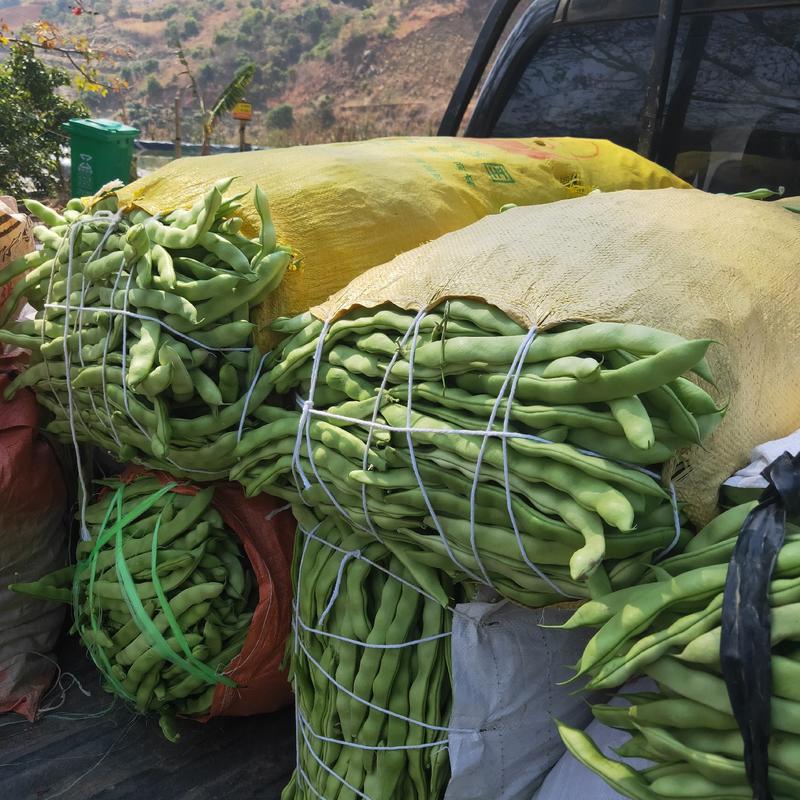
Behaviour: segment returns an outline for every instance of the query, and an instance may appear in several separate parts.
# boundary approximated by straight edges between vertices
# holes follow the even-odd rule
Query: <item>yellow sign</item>
[[[252,120],[252,104],[245,102],[239,102],[234,106],[232,114],[233,118],[238,120],[247,121]]]

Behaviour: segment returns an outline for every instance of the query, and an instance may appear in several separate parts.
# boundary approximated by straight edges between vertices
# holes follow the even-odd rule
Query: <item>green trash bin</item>
[[[92,195],[105,184],[117,179],[127,183],[132,179],[133,144],[135,137],[140,133],[138,129],[113,120],[73,118],[61,126],[70,134],[71,166],[71,196],[78,197]]]

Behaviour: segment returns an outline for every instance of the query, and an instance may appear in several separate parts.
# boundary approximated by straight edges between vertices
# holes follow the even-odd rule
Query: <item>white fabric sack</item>
[[[575,685],[558,686],[571,675],[569,666],[575,664],[591,634],[589,630],[565,631],[542,628],[540,624],[557,625],[567,620],[574,611],[554,608],[531,610],[504,601],[496,603],[478,602],[458,605],[454,614],[452,638],[453,708],[450,730],[467,730],[471,733],[450,732],[449,741],[452,776],[444,800],[528,800],[565,750],[552,719],[557,718],[575,727],[584,727],[592,717],[585,695],[575,694]]]
[[[627,800],[623,796],[607,785],[603,779],[589,770],[567,752],[561,758],[547,776],[539,791],[535,794],[532,800]],[[642,759],[622,758],[613,752],[613,748],[619,747],[630,737],[628,732],[609,727],[595,720],[585,730],[603,754],[616,760],[622,761],[637,769],[647,768],[649,762]],[[632,692],[653,691],[654,685],[650,679],[640,679],[623,688],[622,692]],[[627,704],[617,696],[609,702],[614,706]]]
[[[750,458],[751,463],[746,467],[736,473],[726,481],[724,485],[739,488],[767,488],[767,482],[761,475],[762,471],[777,458],[785,452],[789,452],[793,456],[800,452],[800,428],[793,433],[785,437],[758,445],[751,451]]]

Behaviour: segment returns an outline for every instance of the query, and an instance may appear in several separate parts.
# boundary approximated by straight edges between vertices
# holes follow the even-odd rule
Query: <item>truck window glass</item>
[[[636,148],[641,113],[644,103],[655,30],[655,19],[587,23],[554,28],[529,63],[500,116],[493,132],[494,136],[565,136],[607,138],[623,146]]]
[[[775,189],[783,185],[789,195],[800,194],[800,12],[796,6],[740,12],[722,12],[684,17],[681,21],[669,87],[659,161],[696,186],[708,191],[733,192],[765,186]]]

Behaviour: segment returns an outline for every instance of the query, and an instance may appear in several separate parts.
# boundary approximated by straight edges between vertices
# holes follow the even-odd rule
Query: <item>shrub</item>
[[[165,36],[167,44],[172,47],[177,45],[180,37],[180,31],[179,26],[176,20],[170,20],[167,24],[165,30]]]
[[[178,11],[178,5],[175,3],[169,3],[152,14],[153,18],[162,20],[172,18]]]
[[[346,41],[344,47],[348,54],[352,55],[363,50],[367,42],[367,36],[364,32],[351,32]]]
[[[296,33],[292,33],[286,38],[285,45],[284,56],[287,62],[291,64],[296,63],[300,58],[304,49],[302,41]]]
[[[216,73],[214,67],[209,63],[205,63],[198,69],[198,78],[201,84],[207,84],[213,81]]]
[[[185,21],[183,27],[183,36],[189,38],[193,37],[198,35],[200,30],[198,22],[194,17],[188,17]]]
[[[333,109],[333,98],[327,94],[317,100],[314,106],[312,114],[317,123],[324,128],[330,128],[337,121]]]
[[[254,26],[263,26],[266,21],[266,14],[262,9],[250,7],[244,11],[240,17],[239,24],[240,29],[248,28],[252,36],[261,32],[254,30]]]
[[[283,130],[291,128],[294,124],[293,107],[287,104],[282,104],[270,110],[267,115],[266,120],[268,127]]]
[[[161,84],[155,76],[151,75],[148,79],[146,85],[146,94],[150,97],[154,96],[161,92],[162,88]]]

